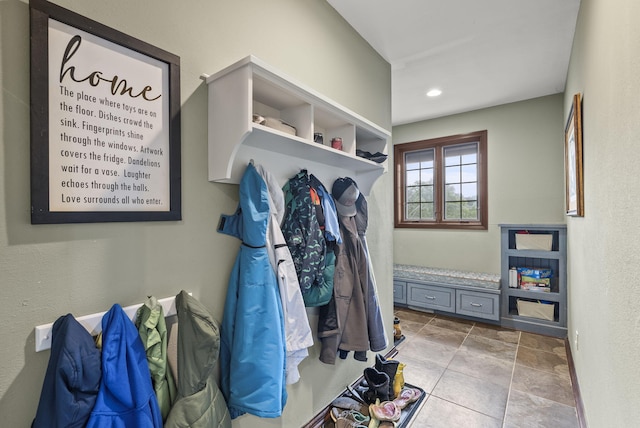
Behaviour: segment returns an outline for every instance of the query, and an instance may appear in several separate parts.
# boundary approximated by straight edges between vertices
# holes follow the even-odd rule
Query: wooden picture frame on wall
[[[181,220],[180,57],[44,0],[30,0],[31,72],[31,224],[160,221]]]
[[[581,101],[581,94],[578,93],[573,96],[572,104],[565,129],[565,163],[566,215],[580,217],[584,216],[584,194],[583,171],[582,124]]]

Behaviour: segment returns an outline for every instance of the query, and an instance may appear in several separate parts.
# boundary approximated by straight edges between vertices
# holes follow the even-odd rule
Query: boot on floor
[[[380,372],[384,372],[390,380],[388,394],[390,399],[395,398],[393,382],[399,365],[399,361],[389,359],[385,359],[382,355],[376,353],[375,362],[375,369]]]
[[[380,399],[380,401],[390,401],[389,390],[390,381],[389,377],[386,373],[379,371],[374,368],[369,367],[364,370],[364,377],[368,385],[368,389],[364,395],[365,400],[369,403],[375,403],[376,399]]]

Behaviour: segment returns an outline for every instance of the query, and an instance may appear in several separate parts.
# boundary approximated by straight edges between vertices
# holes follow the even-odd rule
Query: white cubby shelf
[[[339,177],[350,176],[355,180],[363,194],[368,195],[374,183],[387,169],[387,161],[377,163],[356,155],[356,150],[387,154],[387,149],[390,132],[281,73],[254,56],[249,56],[215,73],[201,76],[208,86],[208,149],[209,181],[238,184],[247,165],[252,160],[261,164],[282,182],[304,169],[315,175],[330,189],[334,180]],[[296,129],[295,135],[253,122],[253,114],[280,120]],[[343,150],[331,148],[331,140],[334,136],[342,138]],[[314,133],[323,133],[323,144],[314,142]]]

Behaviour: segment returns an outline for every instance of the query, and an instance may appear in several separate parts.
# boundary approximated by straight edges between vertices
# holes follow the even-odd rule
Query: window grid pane
[[[445,188],[445,202],[461,201],[461,199],[460,184],[456,184],[454,185],[447,185]]]
[[[407,203],[406,206],[406,219],[409,220],[420,220],[420,204],[418,203]]]
[[[405,178],[406,182],[406,186],[414,186],[419,185],[420,181],[420,170],[409,170],[406,172],[406,176]]]
[[[464,144],[444,148],[445,170],[444,205],[444,220],[474,220],[478,219],[477,199],[478,173],[478,168],[477,143]]]
[[[477,201],[478,193],[477,187],[477,183],[465,183],[461,185],[462,189],[462,200],[469,201]]]
[[[459,220],[462,218],[461,211],[461,203],[459,202],[448,202],[446,203],[445,204],[445,219],[448,220]]]
[[[421,205],[421,218],[424,219],[434,219],[434,204],[432,203],[424,203],[422,204]]]
[[[445,169],[445,184],[449,184],[460,183],[462,180],[462,170],[460,166],[447,166]]]
[[[430,185],[426,186],[421,186],[420,195],[420,201],[424,203],[433,203],[434,201],[434,194],[433,190],[434,186]]]
[[[433,189],[434,181],[434,167],[435,149],[425,149],[406,153],[405,156],[405,184],[406,188],[405,199],[405,215],[407,220],[417,221],[434,219],[434,193]]]
[[[420,201],[420,186],[411,186],[406,188],[406,194],[405,199],[407,203],[419,203]]]
[[[477,201],[463,201],[461,206],[462,210],[462,220],[478,220],[478,208]]]

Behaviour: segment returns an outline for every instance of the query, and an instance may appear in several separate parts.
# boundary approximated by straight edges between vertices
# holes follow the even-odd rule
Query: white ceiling
[[[563,92],[580,0],[326,0],[392,66],[392,124],[396,125],[444,116]],[[426,92],[433,87],[443,90],[441,96],[433,98],[425,97]]]

